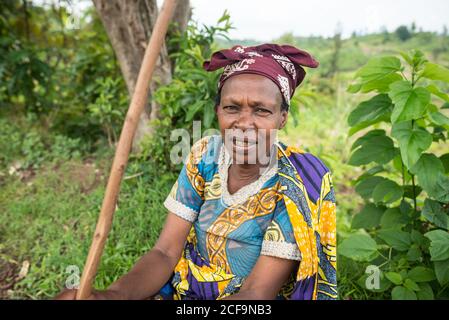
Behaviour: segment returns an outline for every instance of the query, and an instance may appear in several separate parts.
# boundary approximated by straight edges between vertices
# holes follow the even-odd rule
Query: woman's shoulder
[[[195,142],[192,146],[191,151],[191,155],[195,158],[199,160],[203,159],[208,156],[214,156],[220,151],[221,143],[221,135],[210,135],[201,138]]]
[[[217,169],[217,165],[221,146],[221,135],[209,135],[211,136],[206,136],[200,139],[194,143],[191,149],[189,161],[191,165],[195,165],[200,173],[206,178],[213,175]]]
[[[325,177],[330,177],[331,173],[330,169],[328,167],[321,158],[303,149],[292,146],[287,146],[283,145],[283,153],[288,158],[289,162],[293,165],[305,186],[310,198],[316,201],[320,195],[323,181],[326,181]]]
[[[294,146],[288,146],[281,143],[281,146],[285,154],[291,162],[293,160],[307,169],[313,169],[318,172],[321,177],[328,172],[330,172],[330,170],[322,159],[318,156],[301,148]]]

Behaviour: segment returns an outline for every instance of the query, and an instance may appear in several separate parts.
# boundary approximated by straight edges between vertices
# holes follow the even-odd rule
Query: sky
[[[236,39],[251,38],[257,40],[266,41],[274,39],[290,31],[296,36],[308,36],[313,35],[332,36],[340,26],[344,37],[350,36],[353,31],[362,32],[375,32],[384,27],[393,32],[399,25],[404,24],[410,26],[414,20],[418,28],[422,27],[426,31],[434,31],[441,32],[445,24],[449,29],[449,0],[315,0],[311,1],[291,0],[227,0],[223,1],[211,0],[190,0],[193,8],[193,18],[199,22],[208,25],[214,25],[225,9],[229,11],[234,28],[230,33],[230,37]],[[158,4],[162,4],[163,0],[158,0]]]

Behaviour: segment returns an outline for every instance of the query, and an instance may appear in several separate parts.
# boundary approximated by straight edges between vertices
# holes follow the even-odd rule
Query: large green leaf
[[[392,56],[387,56],[383,57],[376,57],[369,60],[367,64],[358,70],[355,77],[360,77],[364,83],[379,80],[385,77],[395,73],[401,70],[401,64],[400,60],[396,57]]]
[[[357,261],[370,261],[374,259],[378,256],[377,245],[375,241],[368,235],[358,234],[350,236],[341,243],[338,248],[338,253],[344,256]]]
[[[393,107],[392,102],[387,94],[381,94],[374,97],[367,101],[360,103],[350,114],[348,118],[348,124],[351,126],[359,125],[365,123],[373,124],[383,120],[388,120],[388,115],[391,111]]]
[[[396,272],[387,272],[385,275],[387,279],[391,281],[394,284],[398,285],[402,284],[403,280],[401,274]]]
[[[437,64],[427,62],[421,75],[421,76],[427,78],[427,79],[436,80],[447,82],[449,82],[449,69],[446,68]]]
[[[405,279],[404,283],[404,287],[408,288],[410,290],[415,291],[419,291],[420,289],[417,283],[410,279]]]
[[[395,300],[417,300],[417,297],[414,291],[411,290],[402,286],[396,286],[392,291],[392,299]]]
[[[441,261],[435,261],[434,264],[434,268],[437,280],[442,286],[447,284],[448,282],[449,284],[449,259]]]
[[[408,261],[420,261],[422,258],[422,253],[418,245],[414,244],[412,244],[410,248],[407,252],[406,256]]]
[[[433,195],[435,191],[436,184],[440,173],[444,173],[444,168],[443,164],[439,158],[432,154],[426,153],[421,155],[419,159],[416,163],[410,170],[413,174],[417,175],[419,184],[431,195]]]
[[[374,228],[378,226],[382,215],[386,208],[387,207],[381,206],[377,206],[369,202],[360,212],[353,217],[351,225],[352,228],[355,229],[363,228],[368,229]]]
[[[423,217],[435,225],[435,226],[449,230],[449,218],[447,214],[443,211],[443,208],[439,202],[431,199],[427,198],[424,203],[424,207],[421,212]]]
[[[387,229],[395,227],[403,226],[407,223],[409,219],[407,215],[402,213],[400,209],[397,207],[393,208],[388,208],[381,217],[380,224],[383,229]]]
[[[411,120],[410,121],[402,122],[393,125],[392,132],[392,136],[398,140],[401,154],[403,161],[407,168],[411,168],[418,160],[423,152],[429,148],[433,140],[432,136],[429,132],[422,128],[412,124]]]
[[[374,189],[372,195],[374,202],[379,203],[390,203],[394,202],[398,200],[402,197],[403,193],[403,188],[395,182],[391,180],[386,179],[378,184]]]
[[[424,282],[425,283],[419,283],[419,288],[420,290],[416,293],[419,300],[434,300],[434,294],[432,288],[429,284]]]
[[[430,248],[431,260],[434,261],[441,261],[449,259],[449,234],[447,231],[437,230],[432,231],[428,232],[424,235],[431,240]]]
[[[356,184],[355,189],[357,193],[365,199],[368,200],[372,198],[372,194],[375,187],[381,182],[386,180],[386,178],[377,176],[373,176],[362,180]]]
[[[378,232],[378,236],[383,240],[390,246],[395,249],[399,251],[407,251],[411,245],[411,238],[410,233],[400,230],[393,228],[391,229],[383,229]]]
[[[390,85],[390,90],[389,95],[395,106],[394,107],[391,116],[392,123],[411,120],[420,118],[426,112],[426,108],[430,101],[430,92],[424,88],[420,87],[413,88],[410,82],[404,80],[395,82]]]
[[[392,160],[396,154],[396,150],[394,146],[393,140],[385,135],[377,135],[371,134],[360,138],[353,144],[361,146],[355,150],[350,158],[349,163],[350,165],[357,166],[374,162],[381,164],[385,164]]]
[[[449,128],[449,118],[440,112],[429,112],[429,118],[432,122],[433,123],[439,126],[442,126],[446,128]]]
[[[440,173],[437,179],[435,186],[434,191],[432,196],[437,200],[444,203],[449,203],[449,177],[441,173]]]
[[[439,88],[432,84],[426,87],[426,89],[434,95],[447,102],[449,102],[449,95],[439,90]]]
[[[421,266],[417,266],[409,271],[407,275],[407,277],[414,281],[415,282],[427,282],[431,281],[435,279],[435,273],[432,269]]]
[[[440,160],[443,164],[445,170],[444,171],[445,175],[447,173],[449,173],[449,153],[448,153],[441,155],[439,158]]]

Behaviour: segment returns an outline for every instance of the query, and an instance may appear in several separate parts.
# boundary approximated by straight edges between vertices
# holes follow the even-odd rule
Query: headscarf
[[[220,91],[225,81],[232,76],[245,73],[259,74],[268,78],[274,82],[281,91],[284,101],[289,104],[297,86],[303,81],[306,73],[303,67],[317,68],[319,64],[309,53],[289,45],[265,44],[256,46],[246,47],[238,45],[231,48],[218,51],[212,54],[210,61],[204,61],[203,68],[208,71],[213,71],[224,67],[224,70],[219,80],[218,87],[218,91]]]

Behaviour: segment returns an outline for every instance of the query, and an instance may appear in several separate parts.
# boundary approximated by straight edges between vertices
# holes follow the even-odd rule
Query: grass
[[[7,298],[22,298],[35,299],[50,298],[62,289],[70,274],[66,267],[74,265],[82,270],[101,205],[105,187],[105,177],[108,173],[108,166],[111,154],[92,163],[73,159],[60,165],[50,165],[43,168],[31,181],[23,182],[16,178],[4,182],[0,196],[0,242],[0,258],[12,265],[21,265],[25,260],[31,264],[26,277],[15,285],[14,289],[4,293]],[[112,229],[110,233],[95,284],[97,288],[104,288],[130,268],[154,243],[161,229],[166,213],[162,204],[175,177],[173,175],[157,176],[157,170],[146,164],[130,163],[126,175],[132,175],[138,170],[142,175],[124,181],[122,187]]]

